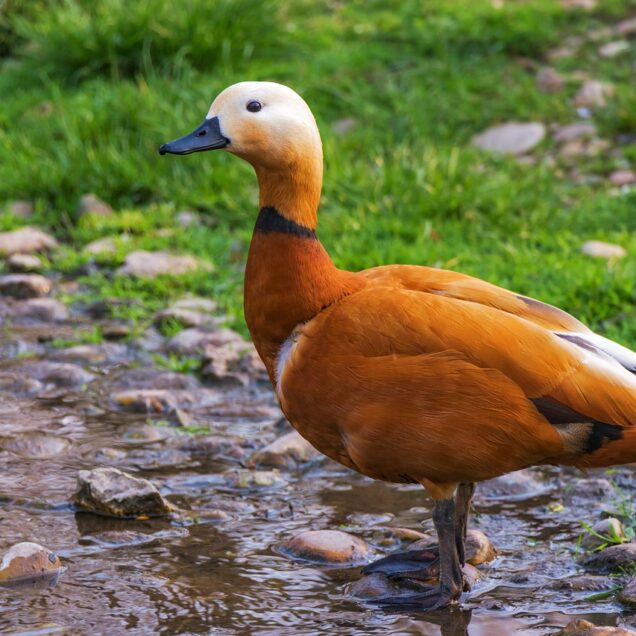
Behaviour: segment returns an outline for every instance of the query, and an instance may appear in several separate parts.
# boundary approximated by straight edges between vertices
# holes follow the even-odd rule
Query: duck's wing
[[[636,373],[636,352],[593,332],[584,324],[566,312],[551,305],[497,286],[476,278],[452,271],[418,266],[392,265],[365,270],[362,274],[376,285],[383,285],[445,296],[490,307],[524,319],[551,331],[560,337],[591,353],[601,357],[608,356],[615,360],[632,373]]]
[[[543,462],[601,465],[607,456],[616,462],[636,461],[633,427],[636,423],[636,377],[612,358],[576,345],[540,324],[495,306],[496,300],[486,304],[429,291],[420,291],[391,285],[385,280],[338,302],[311,321],[304,330],[290,368],[310,361],[314,366],[296,375],[297,385],[289,394],[285,385],[287,369],[282,377],[282,391],[288,401],[302,400],[301,391],[307,395],[309,379],[320,378],[326,381],[320,392],[334,392],[336,386],[348,387],[338,400],[339,408],[347,412],[347,421],[362,411],[366,414],[343,434],[355,448],[371,429],[375,440],[390,434],[388,416],[395,406],[389,396],[401,395],[403,403],[418,406],[409,410],[409,430],[455,435],[451,422],[465,420],[462,442],[479,449],[482,422],[489,418],[496,423],[503,437],[534,430],[539,439],[549,429],[557,432],[563,444],[557,457],[545,455]],[[435,396],[438,391],[449,399],[441,406]],[[467,384],[461,391],[447,388],[463,381]],[[404,396],[405,377],[411,377],[408,383],[410,398]],[[536,455],[528,454],[528,463],[538,463]],[[502,440],[501,453],[512,452]],[[434,360],[436,373],[426,371]],[[373,423],[373,413],[378,413],[378,422]],[[370,381],[379,375],[383,382]],[[527,405],[520,410],[519,399]],[[424,412],[428,403],[433,411]]]

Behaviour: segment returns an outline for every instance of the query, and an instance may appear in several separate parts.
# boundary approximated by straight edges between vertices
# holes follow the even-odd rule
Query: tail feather
[[[574,465],[581,468],[594,468],[607,467],[615,465],[627,464],[636,462],[636,425],[622,429],[622,434],[621,438],[607,442],[600,448],[591,453],[582,455],[574,456],[570,455],[557,462],[568,465]]]

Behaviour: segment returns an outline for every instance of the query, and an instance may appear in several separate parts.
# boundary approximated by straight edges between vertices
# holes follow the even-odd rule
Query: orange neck
[[[245,276],[244,303],[246,321],[255,345],[268,370],[273,382],[276,360],[280,347],[298,324],[308,321],[332,303],[364,286],[364,280],[357,274],[337,269],[311,228],[290,220],[271,207],[265,207],[260,212],[250,247]]]
[[[255,169],[259,184],[259,197],[260,209],[270,207],[276,209],[280,215],[298,224],[315,230],[317,223],[317,211],[321,194],[323,165],[322,160],[322,152],[313,151],[297,158],[290,164],[278,169],[270,166],[256,165]]]

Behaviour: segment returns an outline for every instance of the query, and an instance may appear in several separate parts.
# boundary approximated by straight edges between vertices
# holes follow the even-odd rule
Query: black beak
[[[230,140],[225,137],[221,134],[220,126],[218,117],[204,120],[201,125],[189,134],[170,142],[163,144],[159,149],[159,153],[162,155],[169,153],[182,155],[209,150],[224,148],[230,144]]]

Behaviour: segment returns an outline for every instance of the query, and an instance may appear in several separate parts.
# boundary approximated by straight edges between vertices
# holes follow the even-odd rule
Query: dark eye
[[[254,100],[249,102],[248,103],[246,107],[249,112],[259,112],[262,108],[262,104],[258,101]]]

